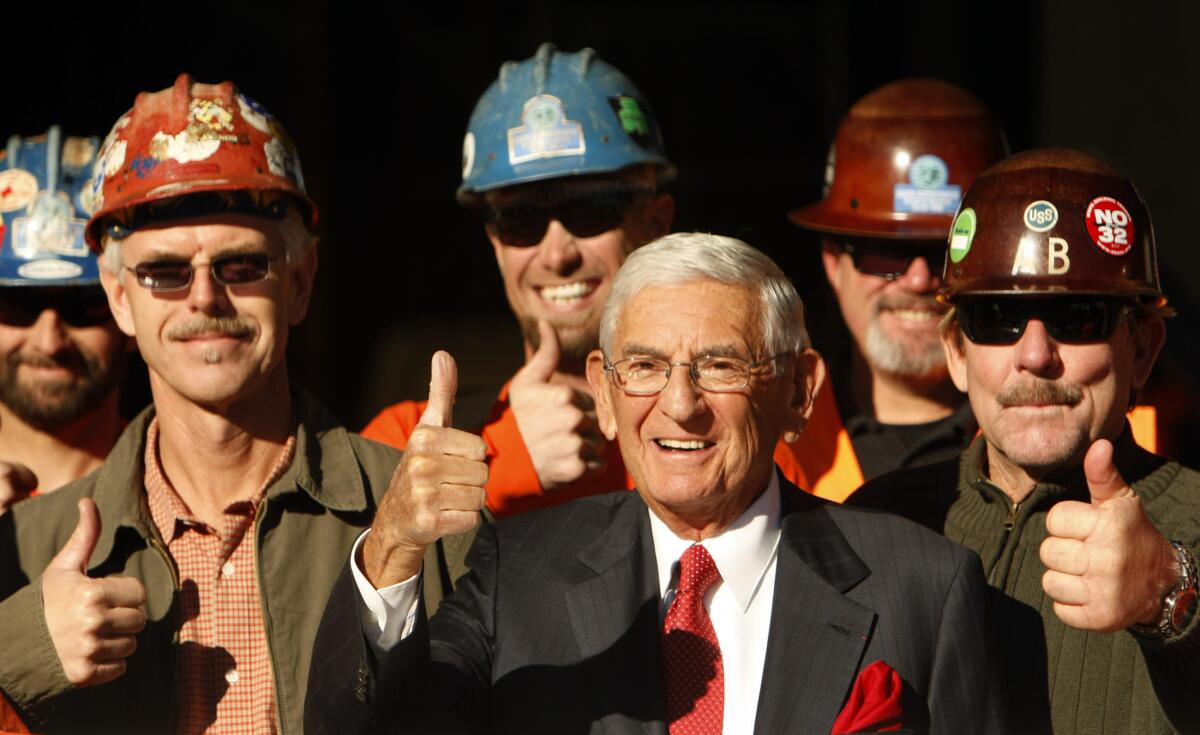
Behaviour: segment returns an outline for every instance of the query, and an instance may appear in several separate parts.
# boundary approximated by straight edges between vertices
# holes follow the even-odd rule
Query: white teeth
[[[940,314],[930,311],[921,310],[893,309],[891,313],[899,318],[909,320],[928,320],[938,318]]]
[[[581,281],[555,286],[543,287],[539,289],[539,294],[543,300],[558,302],[567,302],[581,299],[594,291],[594,285],[586,281]]]
[[[706,447],[707,443],[700,440],[686,440],[660,439],[656,441],[661,447],[674,449],[691,450],[702,449]]]

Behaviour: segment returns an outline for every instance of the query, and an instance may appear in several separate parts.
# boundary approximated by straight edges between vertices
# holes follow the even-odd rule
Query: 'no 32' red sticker
[[[1121,256],[1129,252],[1135,237],[1134,226],[1131,216],[1125,206],[1112,197],[1102,196],[1092,199],[1086,210],[1085,219],[1088,235],[1096,246],[1110,255]]]

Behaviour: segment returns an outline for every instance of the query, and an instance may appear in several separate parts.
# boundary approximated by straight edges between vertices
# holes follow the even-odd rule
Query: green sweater
[[[984,475],[985,441],[980,437],[957,460],[891,473],[864,485],[847,503],[878,508],[914,519],[979,553],[991,587],[1004,593],[994,598],[1001,634],[1005,679],[1011,683],[1010,704],[1023,716],[1022,732],[1091,733],[1147,733],[1200,732],[1200,616],[1193,620],[1183,635],[1166,642],[1139,638],[1126,631],[1105,635],[1067,627],[1053,612],[1053,602],[1041,588],[1045,567],[1039,556],[1040,543],[1047,537],[1045,523],[1047,511],[1060,500],[1089,500],[1081,468],[1039,484],[1025,500],[1016,505]],[[1179,541],[1200,554],[1200,474],[1138,448],[1126,431],[1116,443],[1115,462],[1140,498],[1149,517],[1166,537]]]

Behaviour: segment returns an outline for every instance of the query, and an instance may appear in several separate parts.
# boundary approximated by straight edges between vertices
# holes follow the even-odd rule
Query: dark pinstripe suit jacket
[[[361,632],[357,593],[347,569],[335,588],[316,641],[306,709],[306,728],[310,733],[379,730],[389,732],[666,733],[659,663],[659,586],[646,506],[637,493],[622,492],[584,499],[481,528],[468,561],[472,570],[427,624],[423,610],[416,631],[392,650],[385,665],[375,666]],[[926,529],[893,516],[830,505],[783,482],[782,525],[770,633],[757,712],[755,733],[828,733],[860,669],[879,659],[896,668],[905,683],[906,727],[948,733],[1004,732],[1003,688],[993,669],[991,628],[984,599],[986,585],[976,556]]]

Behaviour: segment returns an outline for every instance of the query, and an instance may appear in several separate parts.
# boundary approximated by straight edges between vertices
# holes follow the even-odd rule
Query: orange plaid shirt
[[[289,438],[264,485],[251,498],[230,504],[223,511],[221,528],[213,528],[196,519],[165,477],[158,456],[159,425],[156,417],[148,427],[144,464],[149,511],[177,567],[180,581],[179,602],[181,620],[175,668],[174,732],[179,733],[243,733],[257,735],[276,732],[275,689],[258,581],[254,523],[267,488],[285,472],[295,457],[295,435]]]

